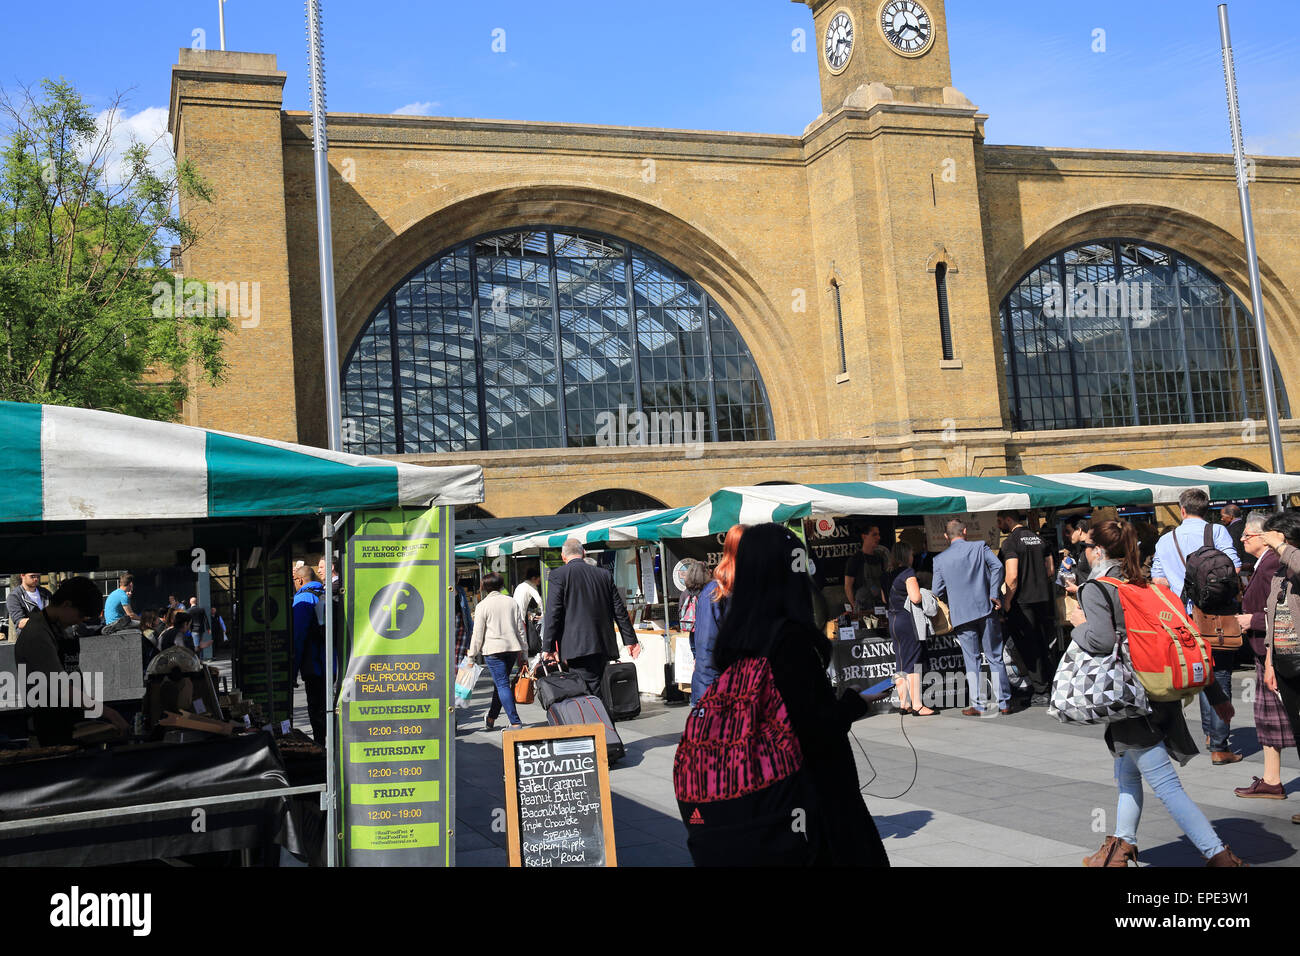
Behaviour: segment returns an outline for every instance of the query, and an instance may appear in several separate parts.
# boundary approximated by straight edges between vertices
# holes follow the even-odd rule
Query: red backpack
[[[817,834],[808,832],[817,826],[813,792],[805,776],[803,754],[766,657],[745,657],[727,667],[689,714],[674,760],[674,786],[682,818],[687,827],[688,847],[697,866],[807,865],[813,861],[818,845]]]
[[[1123,611],[1130,659],[1134,672],[1153,701],[1186,701],[1197,696],[1215,680],[1212,649],[1187,616],[1184,606],[1167,587],[1153,583],[1143,588],[1114,578],[1102,577],[1095,579],[1116,586]]]

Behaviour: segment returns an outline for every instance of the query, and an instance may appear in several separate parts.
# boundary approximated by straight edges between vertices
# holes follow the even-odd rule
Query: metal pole
[[[326,419],[329,448],[335,452],[342,449],[339,369],[332,245],[327,129],[320,0],[307,0],[307,11],[316,205],[322,317],[322,339],[325,365]]]
[[[1286,473],[1274,383],[1272,355],[1268,340],[1249,189],[1249,172],[1240,117],[1235,69],[1226,3],[1218,6],[1221,42],[1237,183],[1251,290],[1252,307],[1260,357],[1260,367],[1269,437],[1273,473]],[[1281,496],[1276,496],[1277,507],[1281,507]]]
[[[668,571],[666,550],[662,539],[657,543],[660,557],[661,573],[662,600],[665,616],[664,636],[667,648],[670,628],[669,611]]]
[[[335,641],[333,603],[333,548],[334,522],[327,514],[323,522],[325,627],[325,648],[326,738],[325,742],[327,779],[323,799],[326,803],[326,863],[328,867],[338,866],[337,813],[334,775],[336,742],[335,726],[337,699],[334,683],[334,645]]]
[[[325,370],[326,420],[329,449],[336,452],[342,450],[340,385],[332,247],[326,106],[320,0],[306,0],[306,6],[314,161],[314,171],[322,317],[322,338]],[[326,692],[329,696],[326,731],[327,866],[337,866],[336,821],[338,796],[335,777],[336,737],[333,716],[335,709],[332,607],[330,602],[327,606],[325,680]],[[333,523],[326,515],[324,537],[326,570],[325,599],[332,603],[332,562]]]
[[[219,22],[220,44],[220,50],[225,52],[226,46],[225,35],[224,12],[224,4],[225,0],[218,0],[219,10]]]

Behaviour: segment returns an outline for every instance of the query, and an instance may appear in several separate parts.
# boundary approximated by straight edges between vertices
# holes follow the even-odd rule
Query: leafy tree
[[[74,88],[62,80],[44,80],[38,93],[26,87],[13,94],[0,92],[0,320],[0,399],[95,408],[162,420],[176,419],[192,378],[218,383],[223,375],[222,338],[231,323],[223,316],[171,308],[170,295],[161,306],[156,284],[173,285],[166,246],[176,241],[185,249],[198,238],[192,224],[178,214],[179,200],[210,202],[212,192],[189,163],[158,170],[149,160],[151,145],[132,139],[120,153],[115,144],[123,99],[119,96],[98,121]]]

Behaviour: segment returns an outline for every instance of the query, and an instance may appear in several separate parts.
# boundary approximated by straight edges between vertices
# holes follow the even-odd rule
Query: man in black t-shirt
[[[875,608],[886,604],[884,582],[890,561],[889,551],[881,546],[881,531],[878,525],[870,525],[861,533],[862,545],[861,551],[850,556],[846,562],[844,572],[844,587],[846,602],[852,604],[858,612],[869,614],[874,613]]]
[[[1054,562],[1042,537],[1025,526],[1026,513],[1018,511],[1002,511],[998,517],[998,527],[1006,536],[1000,553],[1004,563],[1006,595],[1003,605],[1012,656],[1022,675],[1030,683],[1033,703],[1046,703],[1058,660],[1053,638],[1055,633],[1053,584]]]

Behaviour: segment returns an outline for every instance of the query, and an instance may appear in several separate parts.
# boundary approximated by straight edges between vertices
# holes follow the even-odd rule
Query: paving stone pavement
[[[1094,851],[1113,825],[1116,801],[1112,760],[1102,739],[1103,729],[1062,726],[1038,707],[1010,716],[984,720],[963,717],[954,709],[930,719],[872,716],[854,725],[859,776],[893,866],[1079,866],[1083,856]],[[690,866],[684,828],[677,811],[671,780],[672,760],[688,708],[646,698],[639,718],[616,725],[629,753],[610,774],[618,862],[625,866]],[[1241,800],[1231,792],[1262,773],[1263,758],[1255,737],[1251,705],[1238,699],[1233,746],[1247,758],[1234,766],[1214,767],[1204,753],[1179,771],[1185,788],[1235,852],[1254,866],[1296,866],[1300,829],[1289,821],[1300,808],[1300,763],[1294,748],[1283,755],[1283,778],[1289,800]],[[457,741],[457,866],[505,866],[505,834],[494,829],[494,810],[505,806],[500,730],[482,729],[490,692],[484,681],[467,709],[460,711]],[[1139,835],[1141,864],[1156,866],[1197,866],[1204,862],[1148,788]],[[519,713],[529,727],[546,724],[541,706],[524,705]],[[1188,712],[1194,738],[1199,738],[1199,716],[1194,706]]]

